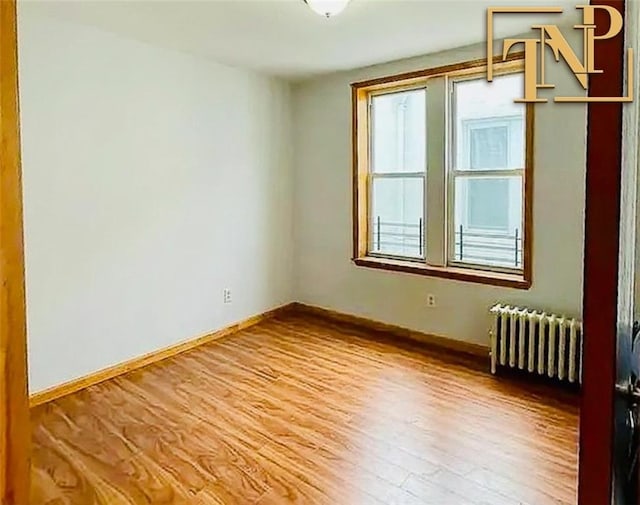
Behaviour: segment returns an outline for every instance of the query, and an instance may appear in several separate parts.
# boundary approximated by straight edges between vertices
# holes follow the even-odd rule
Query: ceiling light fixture
[[[320,15],[324,16],[328,18],[336,15],[342,12],[346,7],[350,0],[303,0],[313,11]]]

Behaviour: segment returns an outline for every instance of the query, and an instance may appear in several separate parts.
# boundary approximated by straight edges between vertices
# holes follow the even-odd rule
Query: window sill
[[[365,257],[353,259],[357,266],[429,276],[461,281],[519,289],[529,289],[531,286],[531,281],[522,275],[467,269],[455,267],[435,267],[421,263],[383,258]]]

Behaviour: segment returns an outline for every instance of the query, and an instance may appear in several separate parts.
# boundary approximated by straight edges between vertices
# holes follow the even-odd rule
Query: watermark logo
[[[601,40],[613,38],[621,32],[623,27],[623,18],[621,13],[613,7],[600,5],[578,5],[577,9],[582,9],[582,24],[575,25],[574,29],[583,30],[583,62],[576,54],[557,25],[551,24],[536,24],[531,27],[539,32],[539,38],[508,38],[503,41],[502,60],[505,60],[512,47],[522,44],[524,48],[524,97],[514,101],[527,103],[538,102],[547,102],[547,99],[538,97],[538,90],[544,88],[554,88],[553,84],[545,81],[545,66],[544,55],[546,48],[551,49],[557,63],[562,59],[572,72],[582,87],[587,91],[589,74],[601,74],[603,71],[595,68],[594,55],[595,44]],[[633,48],[628,48],[627,53],[627,95],[610,97],[574,96],[554,96],[554,102],[633,102]],[[494,55],[493,33],[494,15],[504,13],[562,13],[562,8],[556,7],[494,7],[487,10],[487,55]],[[609,29],[604,33],[597,35],[595,20],[597,9],[605,10],[609,18]],[[487,80],[492,81],[494,73],[494,60],[489,56],[487,64]]]

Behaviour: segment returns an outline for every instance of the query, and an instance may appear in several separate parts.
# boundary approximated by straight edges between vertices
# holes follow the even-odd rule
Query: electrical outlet
[[[230,289],[229,288],[225,288],[223,291],[223,302],[226,304],[231,303],[232,299],[232,294]]]
[[[430,307],[436,307],[436,299],[435,295],[431,294],[430,293],[427,297],[427,305]]]

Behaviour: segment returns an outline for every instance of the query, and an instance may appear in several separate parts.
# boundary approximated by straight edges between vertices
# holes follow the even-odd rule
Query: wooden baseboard
[[[428,334],[365,318],[318,307],[295,302],[265,312],[219,330],[133,359],[30,395],[30,406],[34,407],[59,398],[104,381],[182,353],[212,341],[222,338],[271,318],[290,312],[310,314],[326,320],[347,324],[373,331],[387,333],[399,338],[415,341],[435,347],[439,349],[486,359],[489,351],[488,347]]]
[[[98,371],[90,374],[38,392],[31,394],[29,399],[30,407],[34,407],[59,398],[104,381],[182,353],[209,342],[222,338],[271,318],[285,314],[294,308],[294,304],[287,304],[249,318],[214,332],[168,347]]]
[[[296,302],[292,304],[292,310],[299,313],[311,314],[327,320],[339,322],[374,331],[387,333],[399,338],[415,341],[443,350],[471,356],[485,360],[489,357],[489,347],[477,344],[455,340],[448,338],[429,334],[353,315],[343,313],[315,306],[308,305]]]

